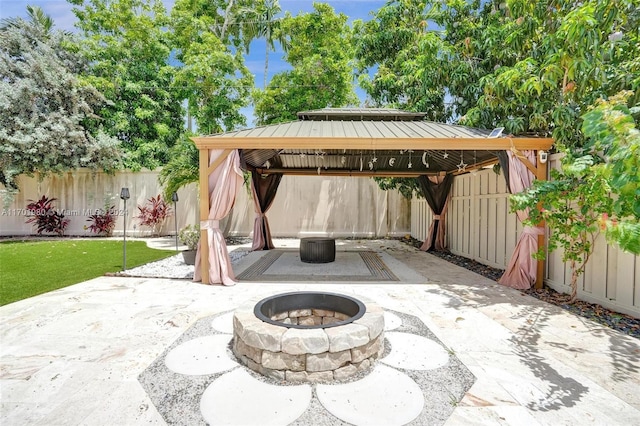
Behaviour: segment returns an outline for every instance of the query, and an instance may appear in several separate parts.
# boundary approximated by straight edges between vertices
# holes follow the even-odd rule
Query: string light
[[[466,171],[466,168],[468,164],[464,163],[463,156],[463,152],[461,149],[460,154],[460,162],[457,166],[458,170],[458,172],[462,172]]]
[[[477,164],[477,159],[476,150],[474,150],[474,168],[472,172],[473,177],[474,176],[478,174],[477,173],[478,170],[476,166]]]
[[[423,165],[427,168],[429,168],[429,164],[427,156],[428,155],[427,151],[424,151],[422,157],[422,161]]]

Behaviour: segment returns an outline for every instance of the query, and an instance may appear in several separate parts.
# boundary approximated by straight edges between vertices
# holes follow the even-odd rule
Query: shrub
[[[139,220],[141,226],[151,227],[153,235],[159,235],[160,229],[164,222],[172,213],[168,204],[162,199],[161,195],[156,195],[158,196],[150,198],[143,206],[138,206],[139,213],[135,218]]]
[[[110,206],[112,207],[107,207],[103,210],[97,210],[95,214],[89,216],[86,222],[91,222],[90,226],[85,226],[85,229],[88,229],[92,232],[99,235],[111,236],[116,223],[116,216],[113,214],[115,206]]]
[[[189,250],[196,250],[197,248],[200,236],[200,230],[198,225],[188,225],[181,229],[179,233],[179,237],[180,241],[186,245]]]
[[[64,214],[55,211],[53,203],[57,198],[49,198],[43,195],[40,199],[36,201],[32,200],[27,206],[27,214],[30,218],[25,222],[35,224],[37,234],[40,235],[44,232],[50,233],[54,233],[62,237],[70,221],[66,218]]]

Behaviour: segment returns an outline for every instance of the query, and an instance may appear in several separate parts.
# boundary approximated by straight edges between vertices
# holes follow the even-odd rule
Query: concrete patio
[[[138,377],[186,336],[202,318],[219,318],[250,300],[286,291],[311,290],[338,292],[371,299],[390,312],[418,318],[432,337],[471,372],[476,380],[460,401],[445,401],[454,408],[451,415],[441,421],[448,425],[493,424],[536,425],[640,425],[640,341],[581,318],[393,240],[338,241],[338,251],[374,251],[398,280],[344,282],[337,274],[335,280],[274,282],[244,281],[233,287],[209,286],[184,280],[119,277],[101,277],[0,308],[0,413],[3,425],[110,425],[167,424]],[[320,407],[325,389],[315,384],[302,406],[303,414],[291,424],[350,424],[339,412],[350,407]],[[254,264],[267,252],[253,252],[234,265],[237,274]],[[275,240],[276,246],[295,250],[296,240]],[[280,424],[260,416],[258,408],[251,424]],[[291,273],[291,259],[277,266],[279,275]],[[385,373],[390,368],[379,364],[370,375]],[[421,416],[412,419],[409,424],[426,424]],[[242,367],[233,367],[232,374],[243,375]],[[184,417],[173,424],[193,424]],[[436,409],[425,403],[421,411]],[[358,275],[360,270],[354,267],[349,274]],[[326,413],[315,418],[309,413]],[[393,424],[388,419],[378,424]]]

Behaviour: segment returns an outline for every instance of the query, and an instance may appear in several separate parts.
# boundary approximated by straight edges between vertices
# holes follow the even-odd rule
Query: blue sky
[[[26,5],[38,5],[54,20],[56,29],[74,31],[75,17],[71,11],[72,5],[65,0],[0,0],[0,19],[19,16],[26,16]],[[343,13],[349,17],[350,21],[357,19],[367,20],[371,19],[370,11],[375,11],[385,4],[387,0],[333,0],[324,2],[329,4],[339,13]],[[252,43],[249,54],[246,58],[246,65],[254,75],[256,87],[263,87],[263,82],[265,47],[264,40],[257,40]],[[288,11],[295,15],[301,12],[308,12],[313,10],[313,0],[280,0],[280,4],[283,11]],[[269,78],[276,73],[290,68],[282,58],[282,52],[270,52],[269,59]],[[253,115],[251,107],[243,111],[248,118],[247,124],[251,125],[253,121]],[[176,0],[163,0],[168,11]],[[357,90],[359,97],[364,100],[363,91]]]

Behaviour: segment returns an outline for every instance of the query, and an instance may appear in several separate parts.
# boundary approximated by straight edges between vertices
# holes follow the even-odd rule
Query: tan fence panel
[[[452,187],[452,193],[447,220],[447,242],[451,252],[503,270],[508,263],[513,252],[522,227],[515,214],[509,212],[508,194],[504,177],[496,174],[491,170],[485,170],[456,177]],[[625,253],[613,246],[607,245],[603,236],[599,236],[584,275],[579,280],[578,297],[582,300],[597,303],[620,312],[640,317],[640,257]],[[570,288],[571,272],[569,267],[562,262],[562,250],[557,250],[547,256],[545,283],[555,290],[569,293]],[[424,199],[413,199],[411,205],[411,235],[416,238],[420,238],[424,230],[419,226],[424,220],[414,217],[428,207]],[[549,156],[549,168],[559,167],[559,155]]]
[[[430,226],[433,220],[433,214],[425,199],[421,199],[421,202],[411,202],[411,235],[416,238],[422,241],[425,241]]]
[[[492,170],[483,170],[472,174],[468,174],[456,177],[452,187],[452,195],[449,208],[447,228],[448,232],[447,239],[449,248],[452,253],[470,258],[497,268],[504,268],[515,247],[520,226],[516,220],[515,215],[509,214],[508,195],[506,191],[506,184],[503,177],[495,174]]]
[[[396,191],[381,191],[373,180],[369,178],[314,176],[284,176],[272,205],[267,215],[273,237],[293,237],[318,236],[351,237],[357,238],[368,237],[403,236],[410,233],[411,203]],[[249,235],[252,231],[255,216],[253,202],[246,191],[241,191],[225,228],[230,235]]]

